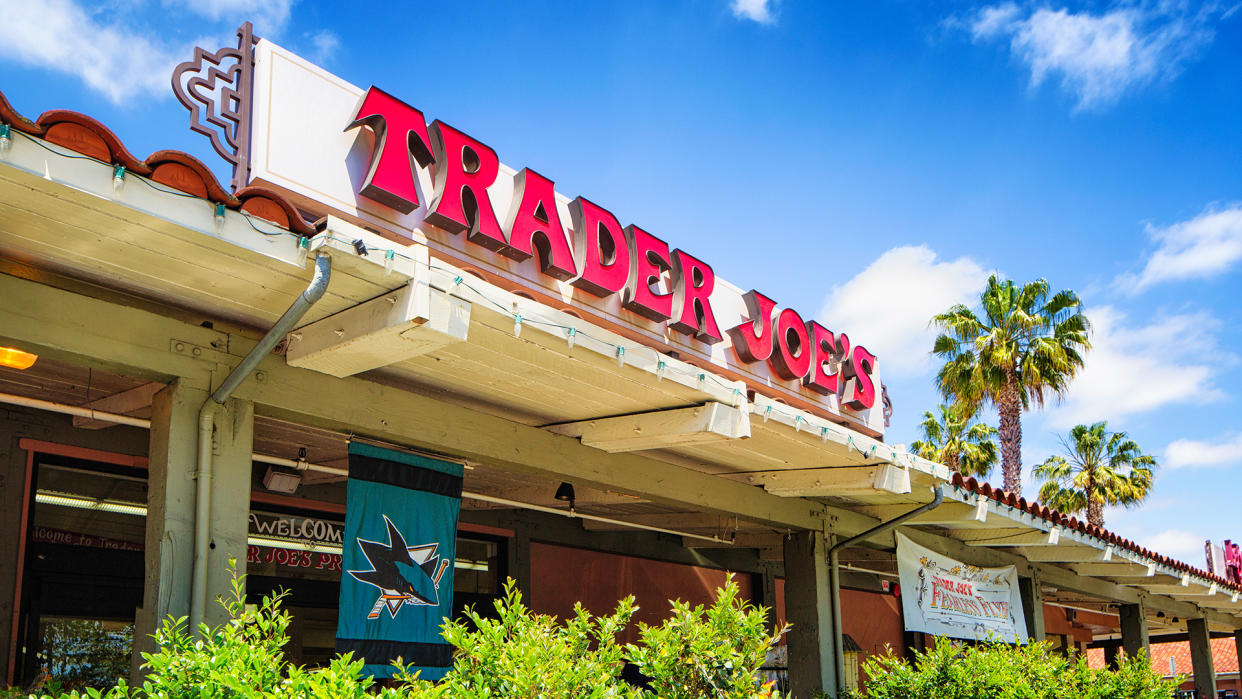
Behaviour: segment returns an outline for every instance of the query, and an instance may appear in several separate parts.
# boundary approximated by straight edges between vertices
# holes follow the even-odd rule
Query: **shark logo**
[[[388,541],[384,543],[358,539],[358,544],[371,567],[365,571],[347,571],[355,580],[377,587],[380,593],[367,619],[379,619],[382,608],[386,607],[392,619],[403,605],[422,606],[437,606],[439,602],[439,583],[450,561],[441,559],[437,552],[438,543],[407,547],[405,538],[387,516],[383,515],[387,528]]]

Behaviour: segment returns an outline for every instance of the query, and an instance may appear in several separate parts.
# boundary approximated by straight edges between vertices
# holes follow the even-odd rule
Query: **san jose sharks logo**
[[[388,542],[378,542],[358,539],[356,540],[372,569],[364,571],[347,571],[355,580],[377,587],[380,593],[367,619],[379,619],[382,608],[386,608],[393,619],[403,605],[422,606],[439,606],[439,582],[451,561],[441,559],[437,552],[439,543],[432,543],[407,547],[405,538],[387,516],[382,515],[387,527]]]

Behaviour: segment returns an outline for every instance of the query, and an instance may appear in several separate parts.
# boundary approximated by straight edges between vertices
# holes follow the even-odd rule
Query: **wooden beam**
[[[749,438],[750,434],[749,414],[741,408],[729,406],[716,402],[709,402],[704,405],[612,417],[607,417],[550,426],[545,429],[557,434],[580,439],[582,444],[611,453],[647,450]]]
[[[1068,563],[1083,562],[1102,562],[1110,559],[1111,551],[1102,551],[1091,546],[1064,541],[1057,545],[1053,546],[1044,546],[1034,545],[1023,547],[1019,554],[1031,561],[1042,562]]]
[[[164,388],[165,384],[153,382],[135,388],[92,401],[84,406],[98,411],[124,415],[128,415],[151,406],[153,397],[156,393]],[[75,416],[73,420],[74,427],[85,429],[102,429],[114,426],[118,423],[116,423]]]
[[[343,379],[288,366],[281,356],[266,357],[254,375],[240,387],[235,397],[256,402],[256,412],[310,426],[349,432],[488,464],[514,472],[577,483],[594,488],[627,493],[676,507],[699,509],[783,528],[832,530],[851,535],[876,523],[871,517],[798,498],[782,498],[750,486],[634,454],[608,454],[581,444],[576,440],[496,416],[356,377]],[[17,340],[32,350],[133,375],[192,378],[205,385],[221,379],[255,343],[250,338],[222,333],[146,311],[122,306],[0,274],[0,337]]]
[[[783,544],[783,534],[775,532],[751,532],[739,531],[731,537],[731,543],[727,543],[690,539],[685,540],[684,545],[688,548],[702,549],[713,548],[752,548],[756,549],[780,551]]]
[[[1119,560],[1111,562],[1092,562],[1075,564],[1070,567],[1081,575],[1101,577],[1142,579],[1154,577],[1157,573],[1154,564],[1147,564],[1125,560]]]
[[[338,377],[346,377],[413,358],[449,344],[466,340],[470,319],[471,303],[430,287],[426,280],[430,272],[423,268],[417,277],[403,287],[304,326],[289,333],[286,357],[290,366],[310,369]],[[421,250],[422,257],[426,258],[426,247],[417,245],[410,250]]]
[[[960,530],[953,532],[953,537],[961,540],[968,545],[986,547],[1021,547],[1036,546],[1045,547],[1058,545],[1059,537],[1059,530],[1055,528],[1049,531],[1032,530],[1024,528],[1000,528],[996,529],[980,529]]]
[[[985,522],[987,518],[987,511],[980,508],[975,504],[952,502],[946,502],[939,507],[920,515],[909,521],[910,524],[942,526],[951,527],[969,523],[974,524]],[[893,519],[916,508],[919,504],[909,504],[905,505],[892,505],[865,507],[861,509],[881,522]]]
[[[768,492],[784,496],[817,497],[862,495],[879,493],[906,494],[911,491],[909,473],[906,469],[890,464],[874,464],[865,466],[765,471],[725,475],[730,479],[762,487]]]
[[[771,531],[728,515],[696,512],[675,513],[614,515],[615,519],[668,529],[709,532],[718,534],[727,539],[729,534],[742,529]],[[583,519],[582,526],[589,531],[625,531],[629,528],[616,524]]]

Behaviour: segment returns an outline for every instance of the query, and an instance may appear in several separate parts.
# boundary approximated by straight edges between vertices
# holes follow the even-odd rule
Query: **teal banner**
[[[457,525],[461,499],[463,466],[451,462],[351,441],[349,449],[349,468],[336,648],[339,653],[350,652],[366,660],[365,672],[378,677],[391,677],[395,671],[391,663],[399,658],[406,666],[413,664],[423,679],[439,680],[452,665],[452,649],[440,636],[440,627],[446,617],[452,617],[453,583]]]

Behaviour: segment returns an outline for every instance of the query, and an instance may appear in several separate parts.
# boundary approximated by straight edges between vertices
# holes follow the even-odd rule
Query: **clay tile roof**
[[[14,130],[37,137],[107,164],[124,167],[128,171],[190,195],[258,217],[303,236],[313,236],[314,229],[285,197],[271,190],[259,187],[246,187],[233,195],[225,189],[206,165],[186,152],[162,149],[141,161],[131,154],[113,132],[93,118],[73,111],[54,110],[43,113],[35,122],[15,111],[4,95],[0,92],[0,124],[7,124]]]
[[[1108,530],[1059,512],[1035,501],[1027,501],[1003,490],[994,488],[986,482],[980,483],[975,477],[965,478],[959,473],[954,473],[951,479],[952,485],[997,501],[1023,510],[1046,521],[1073,529],[1151,559],[1180,571],[1186,572],[1230,589],[1242,591],[1242,586],[1185,563],[1149,550]]]

